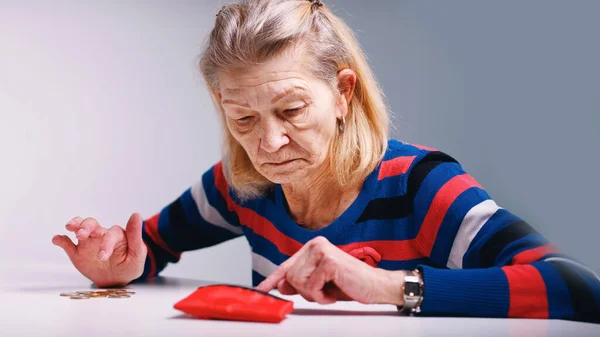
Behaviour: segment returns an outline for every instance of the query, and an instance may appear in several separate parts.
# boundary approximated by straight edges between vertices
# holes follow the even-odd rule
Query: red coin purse
[[[287,315],[293,311],[293,302],[289,301],[255,289],[236,285],[216,284],[217,285],[202,286],[186,297],[175,304],[174,308],[185,313],[199,318],[208,319],[216,319],[259,322],[280,323]]]

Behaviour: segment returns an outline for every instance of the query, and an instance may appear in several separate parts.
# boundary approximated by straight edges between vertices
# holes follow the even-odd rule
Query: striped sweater
[[[570,258],[550,243],[522,219],[496,204],[481,186],[451,156],[431,148],[390,140],[382,163],[365,180],[362,189],[353,204],[331,224],[318,230],[308,230],[296,224],[286,210],[286,201],[280,185],[276,185],[268,194],[260,198],[241,202],[228,186],[221,163],[216,164],[178,198],[152,217],[144,221],[142,235],[148,249],[144,272],[137,281],[155,276],[169,263],[176,263],[183,252],[211,246],[242,235],[246,237],[252,251],[252,279],[255,286],[311,239],[321,235],[344,251],[374,267],[390,270],[407,270],[419,267],[423,272],[425,291],[421,314],[496,317],[557,318],[600,323],[600,281],[593,271]]]

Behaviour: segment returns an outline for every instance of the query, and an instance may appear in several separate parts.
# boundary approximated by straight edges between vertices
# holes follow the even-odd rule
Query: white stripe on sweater
[[[196,203],[199,212],[203,219],[213,225],[227,230],[235,234],[240,235],[243,233],[242,228],[234,226],[227,222],[222,216],[215,208],[211,206],[206,197],[205,189],[204,189],[202,180],[200,180],[192,186],[191,193],[193,198]]]
[[[279,267],[266,258],[252,251],[252,269],[259,274],[266,278]]]
[[[493,200],[488,199],[471,208],[464,218],[460,226],[457,234],[454,240],[447,264],[448,267],[454,269],[461,269],[463,258],[472,241],[479,231],[483,226],[497,210],[502,209]]]

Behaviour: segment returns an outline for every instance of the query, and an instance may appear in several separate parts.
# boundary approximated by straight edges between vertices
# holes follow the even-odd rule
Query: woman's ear
[[[356,80],[357,79],[356,74],[353,70],[349,69],[345,69],[338,72],[337,76],[338,82],[338,90],[340,94],[338,104],[339,102],[341,110],[341,115],[337,116],[339,119],[346,115],[348,111],[348,107],[352,99],[354,90],[355,90]]]

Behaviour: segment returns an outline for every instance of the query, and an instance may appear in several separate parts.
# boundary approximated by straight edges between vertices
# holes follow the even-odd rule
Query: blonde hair
[[[382,92],[378,85],[355,36],[347,25],[318,1],[300,0],[246,0],[239,3],[224,6],[217,15],[215,24],[199,63],[201,73],[209,88],[213,101],[220,113],[224,130],[223,169],[229,184],[241,199],[251,199],[263,195],[273,184],[256,170],[246,152],[229,131],[225,121],[223,108],[218,102],[217,93],[220,89],[218,75],[221,71],[248,68],[266,61],[293,46],[301,46],[312,62],[310,69],[316,77],[330,84],[336,90],[338,72],[344,69],[353,69],[357,77],[354,93],[350,102],[344,132],[337,131],[329,146],[329,159],[327,169],[341,187],[354,186],[363,181],[377,166],[382,159],[387,146],[389,119]]]

